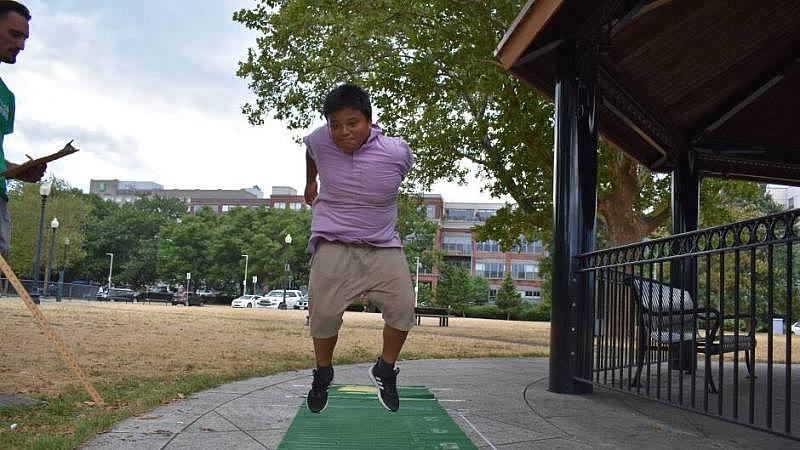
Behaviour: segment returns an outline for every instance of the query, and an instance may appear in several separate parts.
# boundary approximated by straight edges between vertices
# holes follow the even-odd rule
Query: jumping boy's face
[[[26,18],[14,11],[7,13],[6,17],[0,20],[0,61],[10,64],[15,64],[18,53],[24,49],[25,43],[29,33],[28,22]]]
[[[347,153],[351,154],[360,148],[369,136],[370,132],[371,122],[367,118],[362,111],[351,108],[345,108],[334,112],[328,116],[328,125],[330,129],[333,140],[338,147]]]

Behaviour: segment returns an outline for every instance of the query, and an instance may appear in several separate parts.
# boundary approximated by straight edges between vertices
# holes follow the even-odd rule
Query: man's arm
[[[310,205],[313,203],[318,194],[317,176],[318,172],[315,161],[311,157],[307,150],[306,152],[306,185],[304,195],[305,202]]]

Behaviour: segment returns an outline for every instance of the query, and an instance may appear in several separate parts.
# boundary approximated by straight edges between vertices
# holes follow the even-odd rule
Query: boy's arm
[[[318,194],[317,176],[318,172],[315,161],[311,157],[308,151],[306,151],[306,185],[304,195],[305,202],[310,205],[313,203]]]

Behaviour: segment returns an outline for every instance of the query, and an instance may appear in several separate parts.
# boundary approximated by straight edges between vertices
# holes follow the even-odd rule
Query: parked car
[[[278,309],[282,300],[274,299],[269,299],[262,297],[257,301],[255,306],[261,308],[265,308]]]
[[[792,324],[791,329],[792,333],[795,335],[800,335],[800,321],[799,321]]]
[[[216,290],[212,289],[198,289],[196,292],[197,295],[201,297],[215,297],[221,294],[220,293],[220,292]]]
[[[282,305],[284,298],[284,289],[277,289],[269,292],[262,297],[271,301],[277,300],[278,302],[275,308],[280,309],[294,309],[294,307],[302,297],[302,292],[298,290],[285,290],[285,296],[286,304]]]
[[[187,296],[186,292],[180,292],[182,293],[175,294],[172,299],[172,305],[198,306],[204,306],[203,299],[199,296],[195,294],[190,294]]]
[[[102,300],[111,301],[118,301],[133,302],[136,295],[136,293],[134,290],[125,288],[112,288],[105,294],[105,298]]]
[[[144,292],[137,294],[137,301],[158,302],[172,302],[174,299],[175,293],[172,292],[165,288],[163,289],[156,289],[148,290]]]
[[[247,294],[234,299],[231,303],[231,306],[235,308],[253,308],[256,304],[256,302],[262,297],[255,295]]]
[[[304,310],[308,310],[308,296],[307,294],[303,296],[302,296],[294,306],[294,309]]]

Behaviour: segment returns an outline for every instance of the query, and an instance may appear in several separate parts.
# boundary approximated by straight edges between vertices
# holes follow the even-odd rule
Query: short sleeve
[[[403,176],[405,177],[410,171],[414,164],[414,158],[413,153],[409,145],[402,139],[397,138],[398,143],[402,151],[403,157],[402,163],[403,169]]]
[[[316,161],[316,155],[310,141],[311,141],[311,136],[307,136],[303,138],[303,141],[305,145],[306,152],[311,158],[312,159]]]

